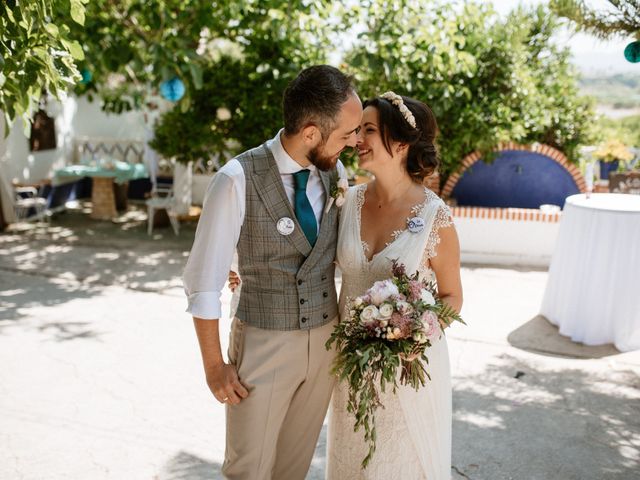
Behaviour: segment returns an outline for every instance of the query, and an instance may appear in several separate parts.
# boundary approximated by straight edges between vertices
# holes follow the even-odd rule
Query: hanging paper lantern
[[[185,85],[177,76],[171,79],[160,84],[160,92],[162,96],[168,100],[175,102],[179,100],[184,96],[185,92]]]
[[[82,78],[80,82],[82,84],[88,84],[92,79],[92,74],[89,70],[85,68],[86,69],[82,69],[81,74]]]
[[[624,55],[627,61],[632,63],[636,63],[640,62],[640,41],[636,41],[629,43],[626,47],[624,51]]]

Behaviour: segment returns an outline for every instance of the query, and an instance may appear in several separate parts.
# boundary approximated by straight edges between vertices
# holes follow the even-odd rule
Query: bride
[[[419,270],[421,277],[434,277],[441,299],[459,311],[462,304],[458,241],[449,210],[438,196],[423,186],[423,180],[434,172],[438,163],[435,142],[437,127],[435,117],[428,106],[416,100],[387,92],[382,96],[366,101],[357,145],[360,167],[372,173],[376,178],[370,183],[353,187],[348,191],[341,212],[337,258],[342,274],[342,288],[340,298],[340,312],[344,312],[346,300],[362,294],[376,281],[391,277],[392,259],[405,264],[408,275]],[[450,369],[446,339],[444,335],[428,349],[430,381],[417,391],[409,386],[399,387],[395,394],[389,389],[379,397],[384,407],[376,411],[377,449],[366,469],[361,470],[361,462],[368,450],[361,430],[354,432],[354,417],[347,412],[347,388],[343,383],[335,388],[330,408],[328,435],[327,476],[328,480],[359,479],[384,479],[439,480],[450,479],[452,414]]]

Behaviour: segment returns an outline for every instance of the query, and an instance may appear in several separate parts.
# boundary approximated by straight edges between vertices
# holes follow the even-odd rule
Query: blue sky
[[[604,73],[635,72],[640,76],[640,63],[632,64],[625,60],[623,52],[626,45],[635,39],[631,37],[622,37],[607,41],[601,41],[589,35],[581,34],[571,34],[567,33],[560,36],[557,40],[559,44],[569,46],[573,55],[573,61],[584,74],[597,73]],[[505,14],[518,5],[534,5],[545,3],[541,0],[491,0],[495,8],[500,14]],[[608,5],[607,0],[588,0],[587,4],[596,9],[606,9]]]

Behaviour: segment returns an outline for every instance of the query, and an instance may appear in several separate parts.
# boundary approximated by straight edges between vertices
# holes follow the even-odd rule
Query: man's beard
[[[323,141],[311,150],[309,152],[307,155],[308,160],[320,170],[323,171],[327,171],[333,169],[337,163],[337,159],[334,159],[334,156],[330,156],[322,155],[321,152],[322,148],[325,146],[325,142]]]

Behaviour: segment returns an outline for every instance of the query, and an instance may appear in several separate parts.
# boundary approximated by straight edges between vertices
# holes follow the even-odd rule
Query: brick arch
[[[581,193],[586,193],[586,183],[584,178],[578,167],[570,163],[565,155],[560,151],[546,144],[540,144],[524,145],[511,142],[499,144],[494,151],[517,150],[521,150],[533,152],[541,154],[550,158],[566,169],[572,177]],[[449,176],[441,192],[441,197],[445,199],[449,198],[455,186],[466,170],[482,158],[480,152],[475,151],[463,158],[461,167],[455,172]]]

